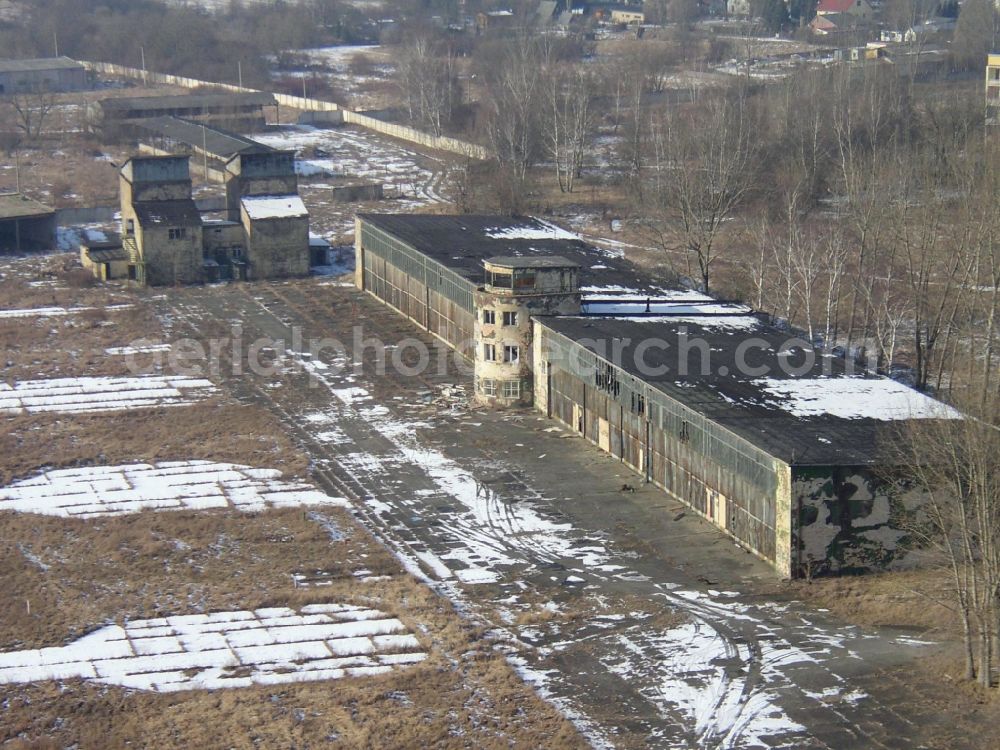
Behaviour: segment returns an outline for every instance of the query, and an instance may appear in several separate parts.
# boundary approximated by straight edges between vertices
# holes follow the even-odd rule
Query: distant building
[[[995,52],[988,55],[986,70],[986,87],[985,94],[987,107],[993,109],[1000,108],[1000,52]]]
[[[640,25],[644,23],[644,12],[638,7],[622,6],[624,7],[612,7],[610,13],[610,20],[612,24]]]
[[[773,327],[744,306],[716,301],[694,291],[664,288],[628,263],[549,223],[525,217],[360,214],[356,221],[356,284],[469,358],[474,365],[476,401],[498,407],[531,406],[588,440],[636,472],[636,479],[654,484],[787,576],[856,571],[883,566],[904,552],[903,508],[885,481],[901,419],[956,418],[957,412],[888,378],[852,376],[844,363]]]
[[[823,16],[841,14],[849,15],[861,20],[868,21],[872,20],[874,16],[874,10],[871,4],[866,0],[820,0],[816,12],[818,16]]]
[[[135,125],[143,121],[166,116],[183,118],[234,130],[251,131],[265,125],[263,107],[276,105],[274,95],[265,93],[196,93],[173,96],[127,97],[106,98],[88,106],[87,114],[88,126],[108,140],[133,136],[137,133]]]
[[[0,194],[0,252],[30,252],[51,250],[55,243],[56,222],[54,209],[18,193]]]
[[[134,128],[138,136],[140,150],[155,155],[189,155],[196,158],[191,166],[196,173],[202,173],[207,165],[210,174],[201,176],[219,182],[225,182],[225,164],[238,153],[270,151],[269,147],[241,135],[203,123],[171,116],[135,121]]]
[[[310,267],[309,215],[297,192],[293,152],[270,150],[237,154],[226,164],[226,193],[227,219],[204,219],[193,200],[188,156],[155,156],[133,157],[121,168],[120,193],[122,228],[122,245],[128,258],[127,277],[141,285],[159,285],[237,279],[269,279],[308,275]],[[100,269],[98,264],[106,261],[93,257],[95,276],[101,270],[114,273],[114,268]]]
[[[484,12],[480,12],[476,14],[476,23],[477,33],[483,34],[488,32],[505,31],[513,29],[515,22],[515,16],[512,10],[503,9]]]
[[[78,91],[88,87],[88,77],[83,65],[66,57],[11,60],[0,60],[0,95],[27,92],[47,91],[56,92]]]

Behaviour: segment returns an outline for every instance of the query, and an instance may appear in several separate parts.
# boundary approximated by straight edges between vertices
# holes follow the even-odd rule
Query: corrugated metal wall
[[[776,503],[780,462],[731,432],[607,362],[580,345],[542,326],[542,349],[549,356],[550,414],[622,461],[719,526],[755,553],[776,565]]]
[[[369,224],[362,219],[360,223],[364,263],[364,281],[365,289],[467,355],[471,352],[474,330],[474,285],[454,272],[411,248],[389,234]]]

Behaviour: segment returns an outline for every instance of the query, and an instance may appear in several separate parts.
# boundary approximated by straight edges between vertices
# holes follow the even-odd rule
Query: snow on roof
[[[883,421],[914,419],[962,419],[960,412],[907,386],[887,378],[840,377],[836,378],[807,378],[765,379],[758,381],[765,393],[779,400],[779,408],[796,416],[805,417],[828,415],[845,419],[873,419]]]
[[[273,195],[271,196],[250,196],[242,198],[242,206],[251,220],[259,220],[281,218],[291,218],[308,217],[308,212],[299,195]]]
[[[514,239],[531,240],[580,240],[579,236],[548,222],[538,219],[533,219],[530,225],[526,224],[522,226],[500,227],[485,230],[484,234],[493,239],[516,240]]]

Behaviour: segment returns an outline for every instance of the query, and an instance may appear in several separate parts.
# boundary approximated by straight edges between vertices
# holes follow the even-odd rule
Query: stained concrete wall
[[[869,467],[798,467],[792,469],[791,480],[792,507],[795,524],[790,542],[794,563],[800,575],[817,575],[825,573],[850,573],[881,568],[904,554],[905,530],[907,512],[899,499],[894,496],[888,483]]]
[[[305,276],[310,273],[309,238],[309,217],[295,217],[264,219],[251,221],[244,210],[242,216],[246,240],[246,259],[248,263],[248,278],[256,280]]]

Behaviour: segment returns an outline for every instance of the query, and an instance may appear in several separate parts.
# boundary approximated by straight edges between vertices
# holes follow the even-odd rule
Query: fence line
[[[445,151],[473,159],[485,160],[490,158],[489,151],[485,147],[447,136],[429,134],[411,127],[387,122],[342,107],[332,102],[283,94],[272,94],[279,105],[309,111],[342,112],[342,122],[356,125],[382,134],[437,150]],[[134,79],[149,83],[179,86],[186,88],[214,87],[235,93],[269,93],[250,88],[148,71],[106,62],[80,61],[87,70],[100,74]]]

